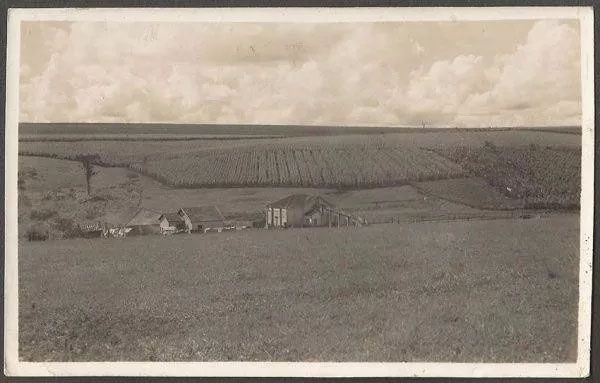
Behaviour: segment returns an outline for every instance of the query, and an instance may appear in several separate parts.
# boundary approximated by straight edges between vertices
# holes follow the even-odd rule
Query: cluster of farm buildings
[[[120,226],[112,227],[99,223],[82,225],[82,230],[91,236],[116,237],[135,235],[158,234],[168,235],[182,233],[196,233],[219,232],[231,230],[239,230],[251,228],[283,228],[361,226],[366,224],[365,220],[360,217],[346,213],[320,196],[301,194],[294,194],[272,203],[267,204],[264,211],[264,217],[259,220],[227,220],[216,205],[205,206],[183,207],[171,212],[160,212],[144,208],[140,208],[126,224]]]

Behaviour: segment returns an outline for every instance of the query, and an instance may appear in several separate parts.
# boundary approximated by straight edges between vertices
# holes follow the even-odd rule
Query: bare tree
[[[97,174],[97,170],[94,168],[94,164],[98,162],[99,159],[97,155],[82,155],[77,157],[77,160],[81,162],[85,173],[86,179],[86,191],[88,196],[92,195],[91,194],[91,180],[93,176]]]

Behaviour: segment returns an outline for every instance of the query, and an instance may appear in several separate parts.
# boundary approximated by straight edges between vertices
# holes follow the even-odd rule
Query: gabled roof
[[[293,208],[302,209],[305,213],[308,212],[318,205],[324,205],[330,207],[335,206],[318,195],[294,194],[274,202],[267,205],[268,207],[275,208],[284,208],[288,209]]]
[[[223,221],[224,217],[216,206],[211,205],[211,206],[188,207],[180,209],[189,217],[192,222],[213,221]]]
[[[160,219],[165,218],[166,218],[169,223],[183,222],[183,219],[178,213],[174,212],[171,213],[165,213],[160,216]]]
[[[150,210],[144,208],[140,208],[125,226],[137,226],[159,224],[159,219],[162,214],[161,213]]]

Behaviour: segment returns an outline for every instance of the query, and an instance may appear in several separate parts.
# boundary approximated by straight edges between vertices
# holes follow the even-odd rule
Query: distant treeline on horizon
[[[357,134],[377,134],[411,132],[434,132],[442,130],[463,131],[516,130],[530,130],[547,131],[580,134],[581,126],[551,126],[529,127],[482,127],[478,128],[436,127],[427,126],[421,127],[411,127],[341,126],[292,125],[238,124],[179,124],[157,123],[35,123],[21,122],[19,126],[19,134],[24,135],[82,135],[93,134],[116,135],[137,135],[141,134],[168,135],[254,135],[277,136],[301,136],[324,135]]]

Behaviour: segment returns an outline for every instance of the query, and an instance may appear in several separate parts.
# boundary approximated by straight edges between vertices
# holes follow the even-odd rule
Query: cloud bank
[[[354,125],[397,126],[426,124],[432,126],[502,126],[579,125],[581,117],[579,32],[577,22],[554,20],[530,22],[462,23],[269,24],[101,23],[23,23],[21,40],[20,120],[30,122],[131,122]]]

